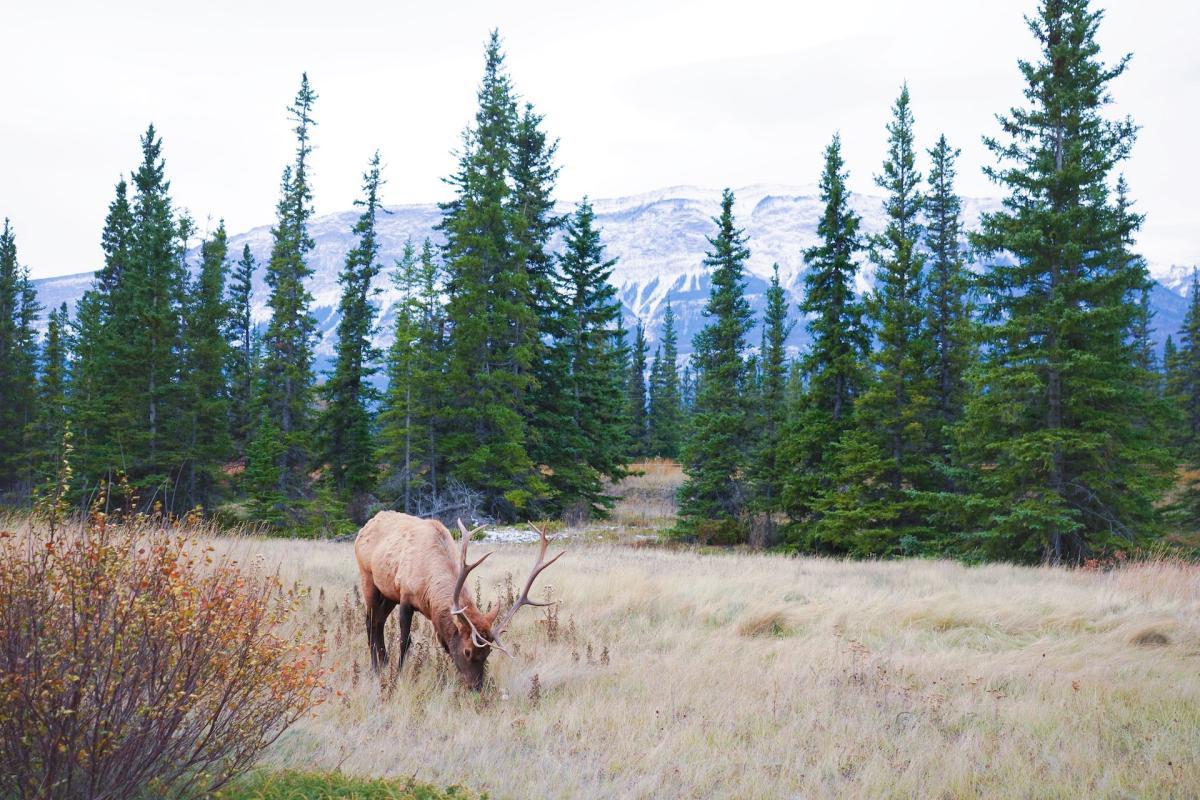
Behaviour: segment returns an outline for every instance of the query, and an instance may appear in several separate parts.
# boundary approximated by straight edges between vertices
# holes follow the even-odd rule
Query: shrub
[[[287,623],[299,599],[254,565],[244,566],[201,546],[194,534],[172,528],[155,528],[144,516],[122,525],[108,524],[103,514],[94,514],[88,524],[64,533],[30,527],[24,534],[0,533],[0,797],[76,798],[193,797],[215,790],[248,768],[265,747],[323,698],[321,647],[289,634]]]
[[[692,525],[692,530],[695,540],[701,545],[730,546],[745,543],[747,538],[746,529],[744,525],[732,519],[722,519],[718,520],[702,520]]]

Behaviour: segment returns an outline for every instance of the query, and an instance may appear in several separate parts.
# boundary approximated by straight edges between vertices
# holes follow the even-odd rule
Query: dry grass
[[[308,624],[325,625],[342,695],[290,730],[268,755],[270,765],[463,784],[501,798],[724,797],[1191,797],[1200,786],[1200,567],[1166,562],[1126,566],[1110,573],[993,566],[974,568],[934,561],[859,562],[578,545],[547,574],[563,602],[554,643],[534,610],[518,615],[510,640],[521,647],[516,660],[493,658],[494,687],[479,697],[457,688],[422,622],[414,658],[398,681],[370,676],[360,609],[353,604],[354,565],[350,544],[225,539],[225,546],[279,563],[285,578],[312,586]],[[529,546],[505,545],[481,568],[485,601],[506,572],[523,575],[534,552]]]
[[[677,462],[664,459],[652,459],[632,464],[630,469],[637,473],[608,488],[618,499],[612,514],[612,521],[623,528],[640,529],[646,531],[658,531],[674,525],[677,510],[676,491],[683,481],[683,471]]]

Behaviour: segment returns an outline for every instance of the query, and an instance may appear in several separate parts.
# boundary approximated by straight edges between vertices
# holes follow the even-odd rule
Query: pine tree
[[[187,323],[184,333],[184,368],[181,378],[183,416],[183,455],[181,488],[189,508],[212,505],[222,465],[230,453],[230,397],[226,377],[226,367],[230,359],[230,347],[226,337],[230,310],[224,298],[228,241],[223,219],[213,234],[201,244],[199,273],[191,285],[187,306]]]
[[[960,422],[967,391],[965,372],[974,359],[969,301],[970,276],[966,268],[960,241],[962,236],[961,201],[954,189],[955,163],[960,151],[950,147],[943,134],[929,153],[932,164],[924,207],[927,224],[925,241],[929,256],[928,283],[929,333],[932,338],[934,394],[927,435],[933,452],[941,463],[943,488],[950,489],[955,485],[949,471],[952,446],[952,427]]]
[[[1146,282],[1144,266],[1128,259],[1125,244],[1130,228],[1141,219],[1115,208],[1109,183],[1114,167],[1127,157],[1136,129],[1129,119],[1109,120],[1101,113],[1110,100],[1106,85],[1125,71],[1127,58],[1109,66],[1099,61],[1095,35],[1103,13],[1090,10],[1088,0],[1044,0],[1029,26],[1041,50],[1040,59],[1020,63],[1029,104],[1000,119],[1008,140],[985,139],[998,161],[986,174],[1008,191],[1004,211],[985,215],[974,245],[984,254],[1010,252],[1015,263],[993,265],[981,279],[986,295],[983,357],[963,426],[966,459],[975,471],[974,490],[981,513],[976,550],[997,557],[1076,563],[1095,550],[1143,537],[1154,528],[1154,503],[1166,484],[1168,465],[1161,443],[1161,414],[1138,366],[1129,334],[1137,311],[1136,294]]]
[[[934,398],[932,338],[926,327],[924,255],[919,248],[922,239],[920,175],[916,168],[912,115],[908,90],[904,85],[893,109],[887,157],[875,183],[886,192],[884,207],[887,224],[882,234],[871,238],[870,256],[876,267],[875,289],[866,305],[878,344],[872,358],[874,368],[854,408],[852,425],[834,447],[834,480],[816,504],[821,517],[813,533],[820,548],[875,556],[909,552],[921,544],[928,545],[934,531],[929,520],[936,507],[928,426]]]
[[[788,318],[788,302],[780,280],[778,265],[774,265],[772,278],[767,290],[759,362],[759,388],[756,400],[758,410],[754,447],[749,472],[753,490],[753,508],[761,517],[761,545],[773,545],[775,537],[774,515],[782,509],[782,497],[785,469],[780,457],[780,449],[788,412],[787,389],[789,367],[784,345],[794,325]]]
[[[527,514],[548,489],[530,455],[526,420],[533,369],[540,349],[537,311],[528,268],[527,222],[514,200],[511,183],[517,110],[497,32],[493,32],[486,51],[484,76],[478,94],[479,107],[473,125],[465,131],[457,172],[447,180],[456,190],[456,198],[442,205],[443,217],[439,227],[446,239],[443,249],[449,330],[446,382],[447,413],[455,422],[447,427],[442,446],[450,476],[484,493],[487,513],[508,520]]]
[[[62,446],[67,428],[68,410],[68,365],[71,346],[68,309],[65,302],[57,309],[51,311],[41,353],[38,387],[37,412],[32,439],[34,455],[34,489],[52,481],[63,458]]]
[[[265,275],[270,292],[268,303],[271,315],[263,340],[262,387],[266,414],[278,428],[279,459],[279,493],[294,498],[303,491],[311,449],[311,397],[314,378],[312,365],[315,322],[309,311],[312,300],[305,283],[312,272],[305,258],[315,245],[308,232],[308,223],[312,215],[312,193],[309,184],[309,158],[311,151],[312,108],[317,97],[304,73],[296,98],[288,112],[296,124],[297,149],[294,163],[284,169],[276,225],[272,230],[273,244]],[[260,456],[268,448],[259,448]]]
[[[627,353],[618,337],[622,309],[610,278],[617,259],[606,259],[592,208],[585,197],[567,223],[563,252],[559,258],[561,293],[564,303],[560,337],[551,351],[558,371],[564,376],[560,404],[553,418],[543,418],[543,422],[557,425],[556,443],[561,449],[548,479],[554,493],[555,510],[577,514],[605,516],[615,499],[603,492],[603,479],[619,480],[626,475],[628,409],[622,397]]]
[[[253,432],[254,420],[254,378],[259,359],[258,342],[252,318],[253,278],[256,264],[248,244],[244,244],[241,259],[236,264],[232,278],[228,300],[229,316],[228,320],[229,362],[228,366],[230,401],[230,434],[237,455],[244,455]]]
[[[630,354],[626,386],[629,427],[628,439],[631,459],[645,458],[649,453],[649,430],[647,414],[647,404],[648,396],[646,384],[648,346],[643,322],[639,318],[635,333],[634,341]]]
[[[678,459],[682,435],[682,413],[680,379],[678,368],[678,338],[674,312],[668,297],[664,313],[661,341],[661,351],[657,350],[651,372],[648,425],[649,431],[649,453],[655,457]]]
[[[832,446],[850,425],[854,401],[862,389],[869,336],[862,319],[863,307],[855,294],[856,254],[862,247],[859,232],[860,218],[850,208],[840,137],[835,135],[825,152],[825,165],[819,187],[825,208],[817,228],[821,243],[805,251],[805,296],[798,308],[809,317],[806,325],[812,344],[799,362],[797,386],[804,386],[788,418],[780,451],[786,474],[783,489],[783,508],[796,524],[813,518],[815,500],[832,485]],[[793,525],[788,535],[800,545],[815,546],[810,532]]]
[[[735,226],[732,190],[723,191],[720,216],[714,219],[718,232],[708,240],[711,246],[703,265],[712,270],[710,296],[703,312],[708,321],[692,343],[699,378],[690,434],[683,447],[682,457],[686,478],[679,490],[679,532],[708,540],[727,542],[744,541],[746,492],[744,487],[749,427],[745,396],[748,373],[743,354],[753,319],[745,295],[744,268],[750,254],[743,231]]]
[[[370,491],[375,481],[375,463],[371,437],[371,408],[377,396],[370,382],[380,355],[371,344],[377,310],[372,300],[372,283],[381,269],[377,261],[380,248],[376,230],[377,219],[382,210],[379,195],[381,186],[380,157],[376,151],[364,175],[363,198],[354,202],[364,210],[352,229],[358,244],[348,252],[339,280],[342,289],[334,369],[323,388],[327,405],[320,422],[323,456],[334,485],[344,496],[350,497]]]
[[[32,479],[32,445],[30,427],[34,421],[37,405],[36,383],[37,345],[33,327],[40,309],[28,270],[18,263],[15,232],[6,218],[0,236],[0,499],[6,495],[22,500],[29,495]]]

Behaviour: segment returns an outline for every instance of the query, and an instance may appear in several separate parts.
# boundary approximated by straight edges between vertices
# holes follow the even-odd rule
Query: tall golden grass
[[[480,696],[461,690],[423,622],[403,675],[371,676],[350,544],[223,538],[218,546],[278,564],[284,580],[311,587],[303,624],[324,630],[339,696],[291,729],[268,753],[268,764],[467,785],[500,798],[885,797],[1189,797],[1200,787],[1200,567],[1172,561],[1131,564],[1107,573],[1007,566],[968,567],[945,561],[853,562],[747,554],[712,555],[596,544],[579,544],[544,576],[562,602],[555,627],[534,609],[519,613],[509,639],[520,648],[515,660],[491,658],[492,686]],[[480,568],[485,604],[507,573],[522,578],[534,554],[528,545],[496,545],[497,554]]]
[[[679,463],[665,459],[649,459],[630,465],[634,474],[608,489],[617,499],[612,514],[612,521],[623,528],[657,531],[674,525],[677,509],[676,492],[683,480],[683,473]]]

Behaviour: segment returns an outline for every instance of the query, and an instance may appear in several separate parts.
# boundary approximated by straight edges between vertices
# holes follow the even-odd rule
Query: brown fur
[[[474,647],[470,629],[453,616],[453,594],[459,569],[457,547],[448,529],[438,521],[423,519],[392,511],[382,511],[367,522],[357,535],[354,548],[360,574],[373,667],[378,671],[388,662],[383,632],[387,617],[398,608],[401,631],[399,663],[401,669],[409,647],[412,616],[417,611],[431,621],[438,641],[451,657],[467,685],[477,690],[482,684],[486,662],[491,647]],[[465,586],[460,601],[466,615],[482,636],[489,639],[499,608],[487,614],[480,612]]]

